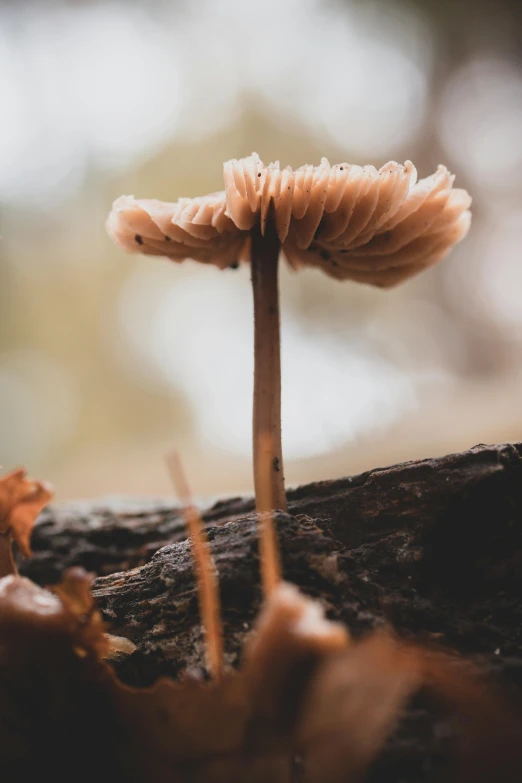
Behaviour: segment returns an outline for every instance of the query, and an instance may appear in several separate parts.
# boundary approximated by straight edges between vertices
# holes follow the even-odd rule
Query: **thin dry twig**
[[[223,666],[223,633],[218,583],[214,564],[209,548],[204,525],[199,511],[192,501],[192,495],[179,456],[176,451],[171,451],[166,458],[168,468],[175,490],[182,505],[185,522],[190,536],[194,557],[201,616],[205,636],[208,667],[211,674],[216,680],[221,677]]]

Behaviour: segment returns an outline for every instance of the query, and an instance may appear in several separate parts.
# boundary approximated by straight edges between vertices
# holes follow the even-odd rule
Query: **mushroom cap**
[[[138,200],[126,195],[115,201],[107,222],[107,230],[117,244],[132,252],[164,256],[180,262],[188,258],[226,268],[242,260],[250,231],[258,226],[263,234],[269,221],[273,222],[285,256],[292,267],[316,266],[338,280],[349,279],[382,287],[393,286],[444,258],[448,251],[467,234],[471,219],[469,194],[465,190],[453,188],[454,178],[442,164],[431,176],[417,181],[416,169],[409,160],[403,165],[392,161],[380,168],[343,163],[331,166],[325,157],[318,166],[305,165],[294,171],[289,166],[281,170],[278,162],[265,166],[257,154],[224,163],[224,191],[193,199],[182,198],[172,204],[151,199]]]

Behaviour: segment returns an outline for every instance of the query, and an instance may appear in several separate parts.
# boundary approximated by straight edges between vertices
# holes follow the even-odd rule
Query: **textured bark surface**
[[[288,493],[290,515],[277,514],[285,578],[322,600],[330,617],[343,620],[355,635],[388,621],[403,635],[412,635],[470,654],[520,695],[522,686],[522,445],[478,446],[461,454],[373,470],[355,477],[304,486]],[[119,664],[119,674],[130,683],[149,683],[161,674],[179,675],[185,669],[198,669],[204,659],[190,551],[178,510],[167,505],[86,505],[82,508],[70,506],[49,510],[43,515],[33,537],[34,558],[22,570],[38,582],[51,583],[67,565],[80,564],[101,574],[95,584],[95,595],[113,633],[131,638],[139,649]],[[204,514],[213,553],[219,573],[228,663],[235,664],[258,609],[260,597],[256,523],[252,500],[234,499],[217,503]],[[411,708],[374,770],[372,781],[428,781],[444,748],[444,729],[434,721],[422,699]]]

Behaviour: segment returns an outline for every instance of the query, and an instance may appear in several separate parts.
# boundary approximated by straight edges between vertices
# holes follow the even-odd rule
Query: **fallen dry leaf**
[[[0,576],[16,572],[11,554],[10,541],[15,541],[22,555],[28,558],[31,554],[30,537],[34,524],[40,512],[50,502],[54,494],[52,488],[48,484],[27,479],[25,468],[18,468],[0,479]]]
[[[120,781],[231,783],[349,783],[360,781],[399,721],[410,699],[421,690],[427,691],[443,714],[455,715],[461,723],[453,780],[465,783],[520,780],[522,736],[521,718],[502,697],[456,658],[399,641],[390,630],[377,633],[360,642],[353,642],[343,627],[325,620],[317,603],[302,596],[296,588],[283,583],[271,593],[244,655],[244,665],[215,682],[158,680],[151,688],[132,688],[121,683],[101,657],[103,632],[88,593],[88,575],[75,568],[53,594],[37,587],[28,580],[12,576],[0,580],[0,772],[6,780],[28,781],[44,771],[57,781],[98,779]]]
[[[64,642],[81,656],[89,656],[93,658],[103,657],[109,649],[109,643],[106,638],[105,625],[100,614],[95,608],[90,589],[93,577],[81,568],[73,568],[66,572],[61,583],[51,591],[40,587],[27,578],[11,575],[0,579],[0,642],[6,650],[9,645],[16,646],[22,641],[25,646],[32,637],[40,643],[46,641],[52,643],[55,638]]]
[[[358,780],[369,765],[378,755],[387,737],[398,722],[408,701],[421,685],[420,650],[404,646],[389,632],[378,632],[351,648],[348,652],[333,659],[318,672],[307,693],[298,731],[304,745],[308,748],[307,767],[310,779],[325,783]]]
[[[443,655],[424,650],[420,659],[423,689],[444,711],[447,715],[455,717],[460,737],[455,747],[456,757],[451,783],[487,783],[500,780],[506,783],[519,783],[522,779],[522,717],[518,708],[507,698],[500,688],[487,681],[484,676],[475,671],[468,661],[457,656]]]
[[[79,567],[67,569],[60,584],[54,587],[54,591],[60,599],[65,611],[76,624],[76,628],[74,632],[76,643],[85,654],[93,653],[103,658],[109,655],[111,649],[110,636],[105,633],[106,627],[100,613],[96,609],[91,592],[93,576]],[[112,647],[116,646],[116,641]]]

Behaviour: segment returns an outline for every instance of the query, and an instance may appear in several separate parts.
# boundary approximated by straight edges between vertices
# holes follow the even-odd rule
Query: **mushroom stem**
[[[0,533],[0,578],[10,575],[18,576],[18,570],[13,556],[12,549],[11,536],[8,534],[4,534]]]
[[[261,576],[263,595],[268,598],[281,581],[281,564],[279,547],[274,522],[273,506],[270,482],[271,465],[266,461],[261,461],[260,489],[256,496],[256,506],[258,514],[259,528],[259,552],[261,568]],[[259,439],[261,453],[269,452],[271,448],[271,435],[261,432]]]
[[[254,388],[253,411],[253,442],[254,480],[256,501],[259,499],[266,476],[270,476],[270,497],[273,509],[287,510],[281,440],[281,383],[279,302],[278,283],[278,266],[280,243],[272,221],[267,221],[264,236],[258,227],[252,231],[251,266],[254,308]]]

